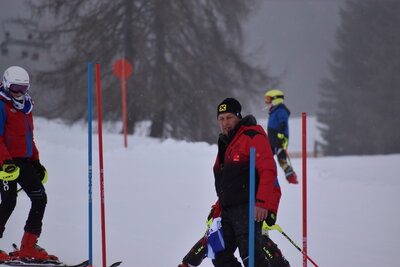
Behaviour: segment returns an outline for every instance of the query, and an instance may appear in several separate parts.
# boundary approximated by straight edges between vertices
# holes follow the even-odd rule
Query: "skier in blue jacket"
[[[287,153],[287,149],[289,138],[289,128],[288,121],[290,114],[289,110],[284,103],[284,95],[282,91],[278,90],[269,90],[265,95],[265,102],[269,109],[269,116],[267,132],[271,147],[274,154],[277,155],[278,162],[280,166],[283,170],[285,174],[286,178],[289,183],[298,184],[297,176],[292,167],[289,159]]]

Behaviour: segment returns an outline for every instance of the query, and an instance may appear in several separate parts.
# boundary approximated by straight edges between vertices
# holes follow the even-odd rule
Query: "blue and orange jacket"
[[[12,101],[3,90],[1,83],[0,84],[0,166],[3,165],[4,160],[9,160],[13,158],[26,158],[34,160],[39,159],[39,153],[34,141],[33,128],[33,120],[31,111],[25,113],[15,108]]]
[[[249,203],[249,189],[250,147],[255,147],[256,151],[255,166],[256,164],[256,205],[277,213],[281,195],[281,191],[278,180],[276,166],[266,133],[260,125],[256,125],[256,120],[252,115],[244,117],[234,131],[230,131],[228,138],[226,135],[220,135],[218,143],[219,151],[214,166],[215,185],[218,197],[219,204],[222,208]]]

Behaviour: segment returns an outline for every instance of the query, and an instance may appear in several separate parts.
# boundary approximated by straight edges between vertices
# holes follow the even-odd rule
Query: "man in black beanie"
[[[263,252],[262,223],[265,219],[267,224],[271,226],[275,224],[281,193],[280,187],[277,178],[277,171],[267,135],[262,127],[258,125],[254,116],[250,115],[242,118],[240,102],[233,98],[227,98],[218,105],[217,118],[221,132],[218,142],[218,155],[214,167],[215,186],[218,197],[218,204],[221,209],[222,227],[224,235],[225,249],[217,253],[213,263],[215,267],[236,266],[241,266],[235,257],[234,252],[238,247],[240,256],[245,266],[248,266],[248,235],[249,193],[250,147],[256,147],[256,191],[254,212],[255,218],[255,237],[254,260],[255,266],[270,266]]]
[[[242,267],[234,255],[238,247],[243,264],[248,267],[249,203],[249,169],[250,147],[256,147],[256,191],[254,212],[255,216],[255,231],[254,266],[262,267],[290,266],[277,247],[269,238],[262,235],[262,226],[263,222],[271,226],[275,224],[281,193],[277,177],[276,167],[267,135],[262,127],[258,125],[254,116],[250,115],[242,118],[241,111],[241,104],[235,98],[226,98],[217,106],[217,118],[221,133],[218,140],[218,155],[213,169],[218,200],[213,206],[208,218],[208,228],[216,217],[222,217],[221,221],[224,238],[224,250],[215,252],[213,263],[217,267]],[[195,245],[184,258],[180,267],[197,266],[201,263],[206,254],[210,257],[210,250],[212,246],[204,236]]]

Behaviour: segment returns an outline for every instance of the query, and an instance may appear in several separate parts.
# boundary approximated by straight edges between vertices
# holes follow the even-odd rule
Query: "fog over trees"
[[[136,121],[151,120],[151,137],[173,137],[187,140],[216,142],[218,130],[216,126],[216,107],[225,97],[236,96],[244,102],[252,95],[261,94],[264,89],[276,85],[279,80],[268,76],[267,70],[254,67],[246,61],[242,54],[243,37],[241,23],[248,15],[255,1],[226,0],[178,0],[174,1],[154,0],[102,0],[94,1],[72,0],[66,1],[40,0],[31,2],[34,18],[40,20],[45,14],[55,14],[54,23],[38,30],[56,49],[57,53],[63,53],[53,70],[38,72],[37,79],[41,87],[58,92],[51,109],[41,113],[47,116],[62,117],[71,121],[82,119],[87,111],[87,79],[86,62],[91,61],[101,63],[104,106],[104,119],[109,120],[119,120],[121,116],[121,103],[120,82],[112,72],[112,66],[115,61],[123,56],[134,65],[134,74],[127,79],[128,117],[129,131],[133,131]]]
[[[336,35],[338,47],[332,56],[330,67],[331,78],[322,79],[321,86],[322,99],[317,119],[323,124],[322,133],[325,143],[325,155],[375,154],[400,153],[400,74],[400,2],[395,0],[351,0],[340,10],[341,24]]]
[[[112,72],[113,63],[122,56],[134,64],[134,74],[127,79],[129,133],[134,131],[135,122],[151,121],[151,137],[171,137],[188,140],[214,142],[218,133],[216,122],[216,105],[226,96],[235,96],[243,103],[245,115],[250,111],[259,118],[267,118],[267,112],[263,109],[263,94],[269,89],[282,89],[285,93],[285,101],[292,112],[292,116],[298,116],[303,112],[317,116],[322,128],[325,155],[398,153],[400,149],[398,138],[399,91],[398,64],[400,26],[397,0],[262,0],[241,1],[215,0],[162,1],[153,0],[79,1],[75,0],[65,1],[35,0],[29,8],[22,8],[24,1],[5,1],[6,13],[2,13],[1,58],[0,65],[3,71],[9,64],[18,64],[29,69],[32,79],[31,93],[36,101],[35,115],[61,119],[70,122],[87,118],[87,62],[99,62],[101,66],[103,97],[103,117],[108,121],[121,121],[121,96],[120,81]],[[36,63],[28,60],[39,57]],[[21,26],[29,34],[21,33]],[[12,22],[20,28],[11,27]]]

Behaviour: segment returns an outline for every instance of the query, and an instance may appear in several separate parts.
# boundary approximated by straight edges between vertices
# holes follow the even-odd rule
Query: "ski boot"
[[[27,259],[41,261],[58,261],[57,257],[53,255],[49,255],[46,250],[37,245],[37,240],[39,236],[39,235],[34,234],[27,232],[25,232],[23,237],[22,240],[20,250],[13,251],[10,255],[13,256],[18,257],[22,259]]]
[[[292,184],[297,184],[299,183],[297,179],[297,176],[295,172],[292,172],[292,173],[286,176],[287,181]]]

